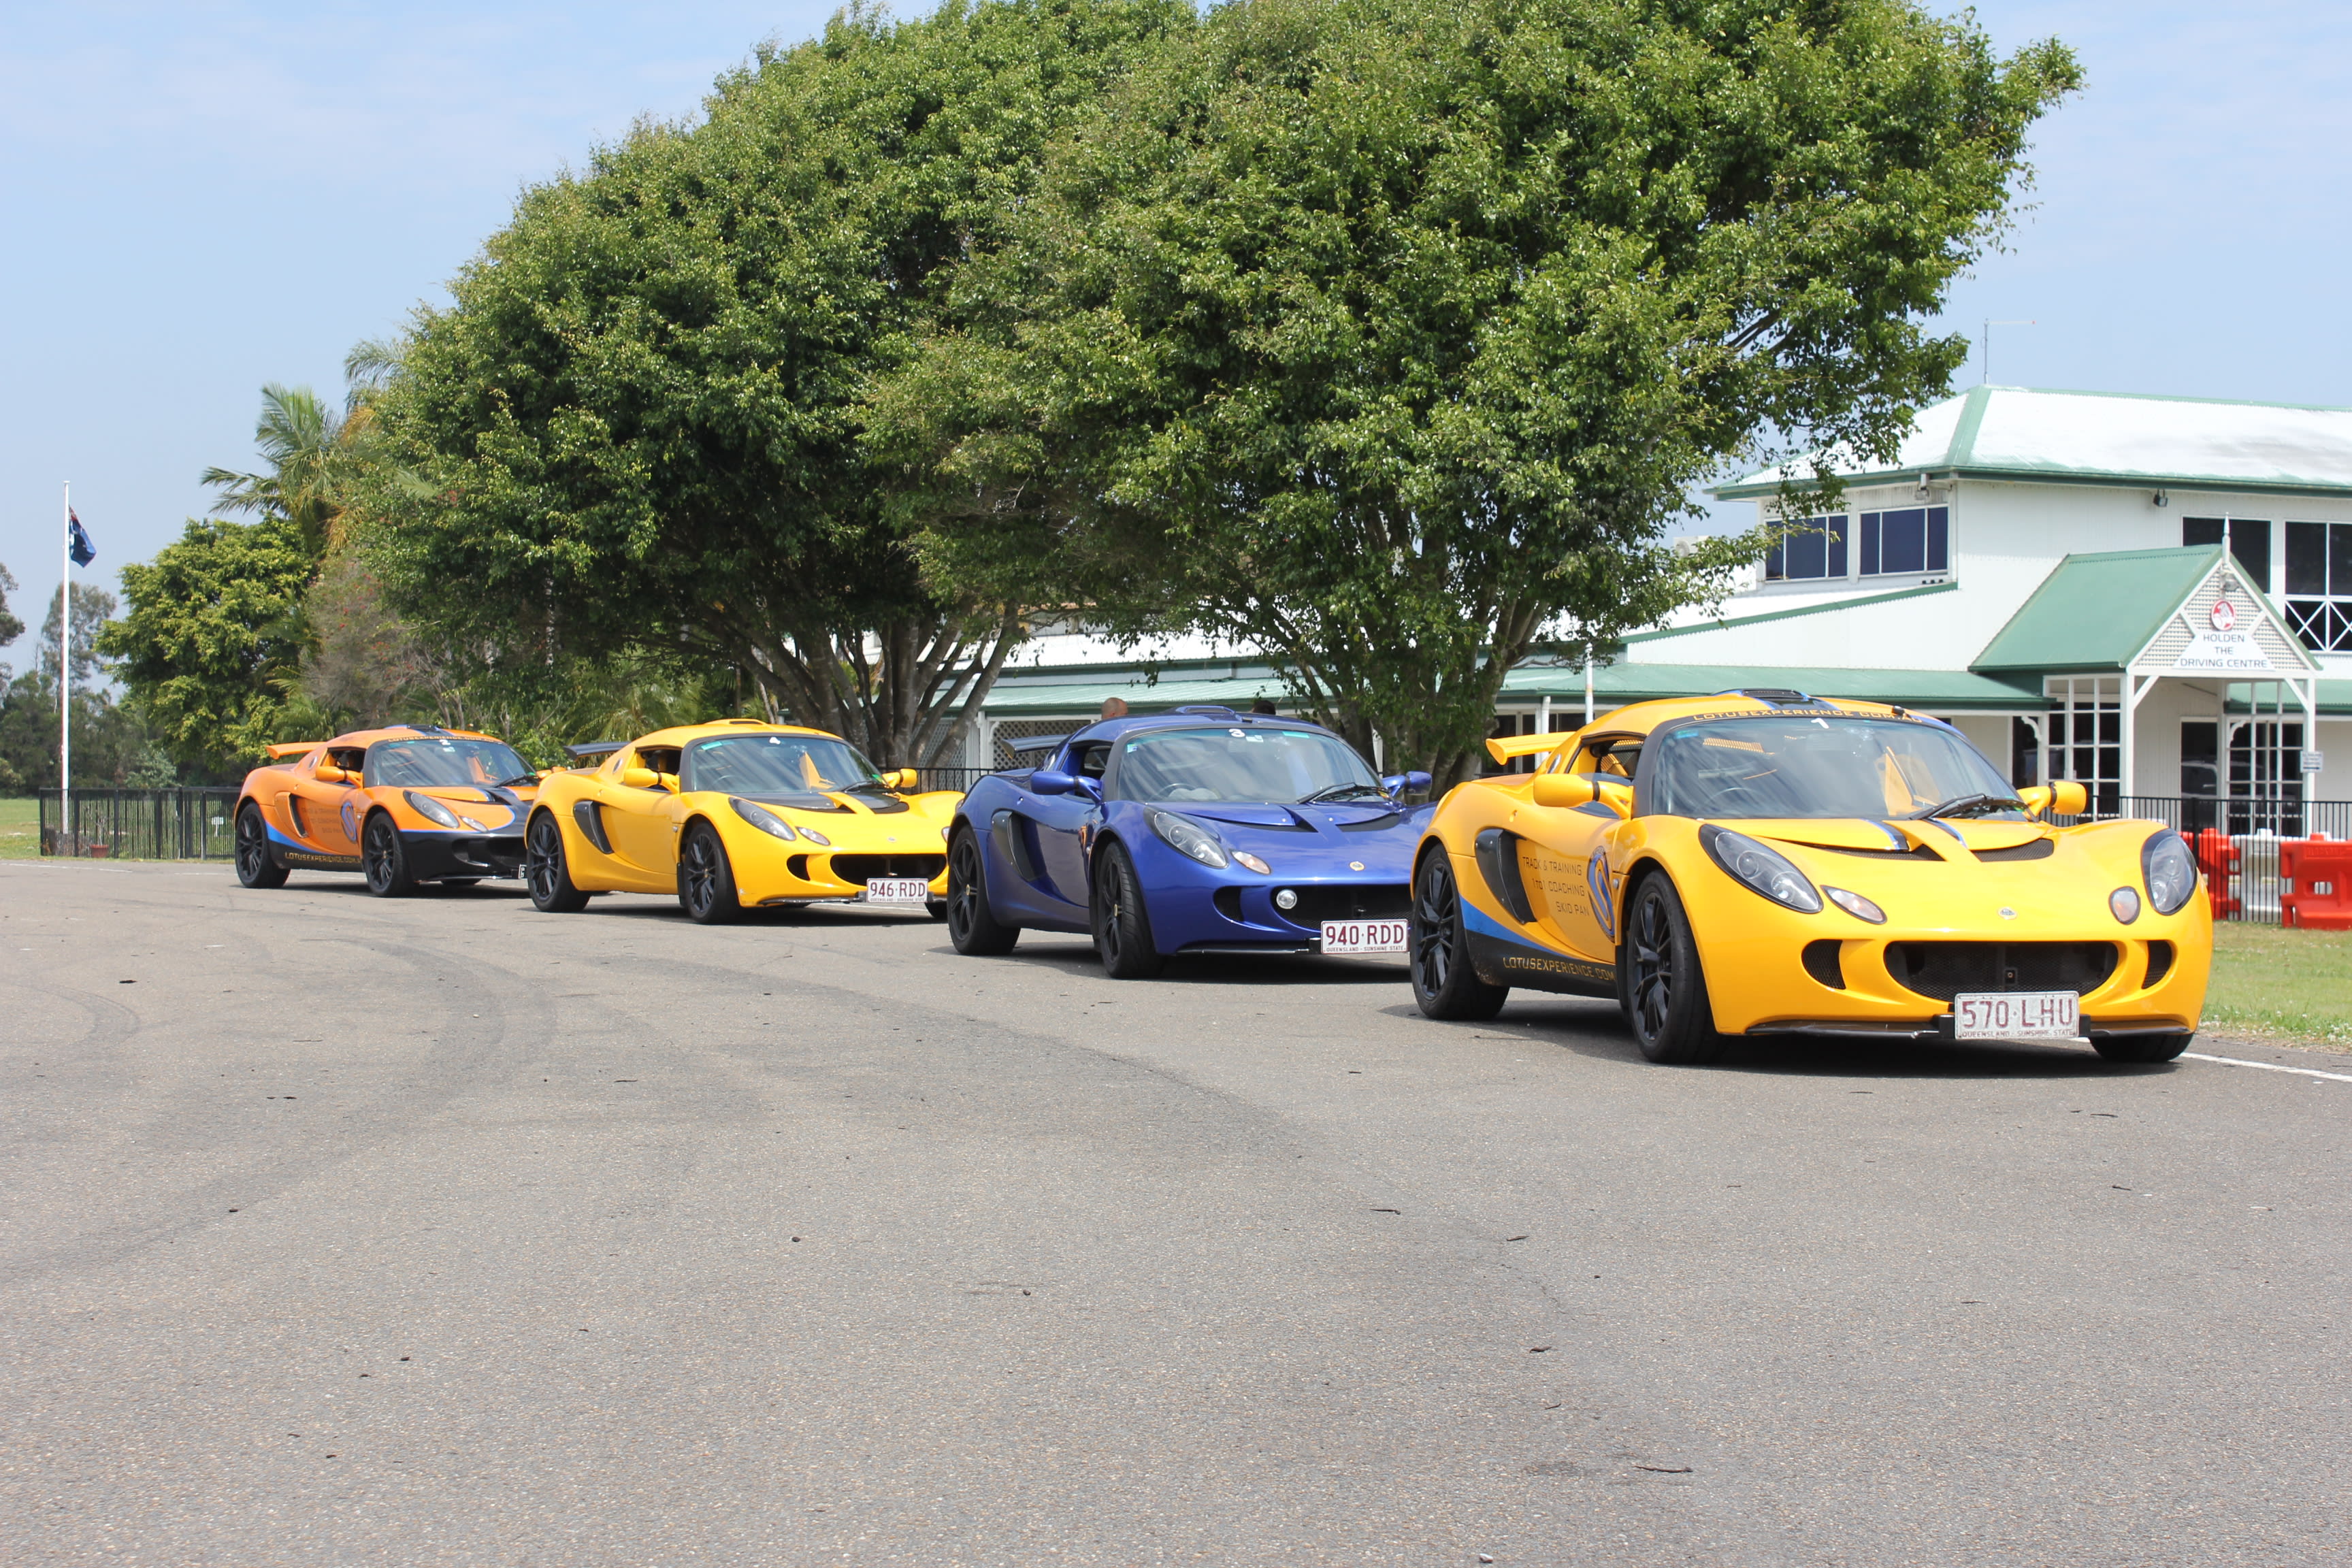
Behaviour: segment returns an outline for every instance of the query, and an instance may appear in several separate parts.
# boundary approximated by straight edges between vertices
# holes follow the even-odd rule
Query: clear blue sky
[[[35,626],[58,581],[58,480],[68,479],[101,554],[87,579],[111,586],[117,566],[150,555],[205,506],[201,468],[247,465],[259,385],[272,379],[339,392],[341,359],[352,342],[395,330],[503,219],[516,193],[625,131],[634,118],[695,113],[709,80],[764,39],[808,37],[832,7],[810,3],[566,4],[86,3],[45,5],[10,0],[0,10],[0,204],[10,239],[0,258],[0,558],[23,584],[11,604]],[[1954,292],[1951,323],[1974,334],[1982,317],[2035,319],[2039,326],[1996,329],[1994,378],[2009,384],[2352,405],[2344,277],[2352,182],[2352,7],[2307,0],[2242,0],[2228,7],[2168,0],[1985,1],[1976,9],[2002,48],[2055,34],[2084,58],[2089,89],[2043,124],[2034,155],[2041,175],[2005,254],[1990,258]],[[29,664],[26,641],[0,658]]]

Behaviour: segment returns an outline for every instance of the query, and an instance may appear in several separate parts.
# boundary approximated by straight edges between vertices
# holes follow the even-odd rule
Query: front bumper
[[[747,905],[778,905],[821,901],[854,901],[864,898],[868,878],[921,878],[934,900],[946,897],[946,868],[944,852],[875,852],[837,846],[830,849],[778,846],[774,852],[759,846],[753,853],[730,845],[740,901]]]
[[[519,878],[525,852],[523,837],[520,832],[509,834],[411,831],[403,832],[402,840],[410,876],[420,880]]]

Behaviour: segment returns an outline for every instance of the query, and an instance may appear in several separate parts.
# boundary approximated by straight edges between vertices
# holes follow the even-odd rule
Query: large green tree
[[[1165,616],[1265,649],[1330,720],[1449,778],[1471,765],[1507,669],[1538,647],[1601,645],[1713,593],[1737,546],[1677,556],[1666,540],[1694,483],[1779,441],[1885,451],[1965,357],[1965,342],[1926,330],[1951,279],[1995,238],[2021,180],[2028,127],[2078,80],[2074,60],[2054,42],[1998,59],[1979,28],[1895,0],[1238,0],[1212,13],[1195,47],[1161,56],[1062,150],[1013,237],[959,278],[957,309],[920,357],[876,391],[873,442],[933,480],[938,559],[989,561],[1043,527],[1076,554],[1142,551],[1172,574]]]
[[[461,637],[541,658],[658,644],[741,672],[792,717],[852,735],[886,763],[929,763],[950,752],[1035,605],[1068,596],[1054,555],[1003,559],[942,592],[908,546],[893,468],[864,446],[864,389],[942,318],[956,268],[995,247],[1034,191],[1046,147],[1165,38],[1195,26],[1192,10],[1174,0],[990,0],[898,24],[864,8],[843,13],[815,43],[764,56],[719,83],[699,126],[644,126],[578,174],[535,188],[453,286],[454,304],[419,316],[380,409],[402,465],[368,537],[401,609]]]

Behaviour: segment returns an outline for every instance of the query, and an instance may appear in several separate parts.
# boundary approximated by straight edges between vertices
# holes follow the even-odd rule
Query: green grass
[[[38,800],[32,797],[0,797],[0,859],[37,859],[39,853],[38,828]]]
[[[2352,1047],[2352,932],[2326,932],[2224,921],[2216,925],[2213,971],[2204,1014],[2204,1026],[2210,1029]]]

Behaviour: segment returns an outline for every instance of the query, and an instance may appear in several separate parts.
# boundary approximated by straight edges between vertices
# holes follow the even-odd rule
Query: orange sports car
[[[403,896],[425,881],[462,888],[487,878],[517,878],[523,857],[523,826],[541,776],[503,742],[490,735],[425,726],[402,726],[355,731],[327,741],[272,745],[272,763],[252,770],[242,785],[235,820],[236,868],[240,883],[250,888],[281,887],[292,869],[362,872],[375,896]]]

